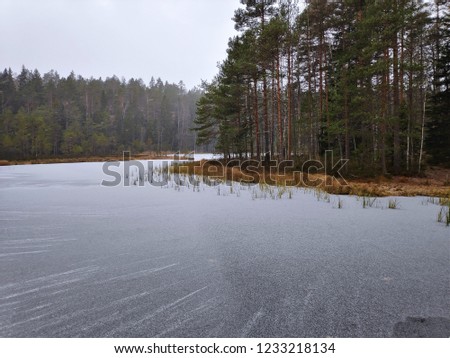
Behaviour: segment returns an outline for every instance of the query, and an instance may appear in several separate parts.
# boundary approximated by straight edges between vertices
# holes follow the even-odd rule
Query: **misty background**
[[[181,79],[188,89],[200,84],[201,79],[211,80],[217,72],[217,63],[225,58],[228,39],[236,34],[232,17],[239,4],[238,0],[99,0],[0,0],[1,15],[0,30],[2,37],[2,47],[0,61],[0,68],[10,67],[16,73],[20,72],[22,65],[43,72],[53,69],[63,76],[69,75],[71,71],[84,77],[103,78],[114,75],[124,79],[141,78],[148,84],[152,76],[159,77],[171,83],[178,83]]]

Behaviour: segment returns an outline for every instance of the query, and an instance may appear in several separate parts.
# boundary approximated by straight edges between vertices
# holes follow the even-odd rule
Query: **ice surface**
[[[111,180],[102,171],[102,163],[77,163],[0,167],[0,337],[100,337],[117,336],[222,337],[235,336],[320,337],[331,336],[392,337],[396,323],[408,321],[408,317],[433,317],[448,320],[450,313],[449,277],[450,241],[449,229],[436,221],[439,206],[430,204],[423,198],[397,198],[400,207],[395,210],[386,209],[389,198],[381,198],[371,207],[363,209],[361,199],[341,196],[343,208],[337,209],[337,196],[318,196],[312,190],[292,189],[292,200],[286,191],[279,199],[278,189],[239,186],[179,186],[171,181],[165,186],[101,187],[101,180]]]

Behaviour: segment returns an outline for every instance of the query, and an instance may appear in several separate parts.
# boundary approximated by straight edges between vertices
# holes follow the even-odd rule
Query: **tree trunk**
[[[264,69],[263,80],[263,104],[264,126],[264,151],[266,154],[269,150],[269,124],[268,105],[267,84],[267,77],[266,72]]]
[[[393,47],[392,45],[393,53],[393,108],[394,126],[393,141],[394,157],[393,164],[395,173],[399,173],[400,167],[400,122],[399,99],[399,75],[398,52],[398,43],[397,32],[395,32],[393,40]],[[397,0],[395,0],[394,5],[394,13],[396,16],[398,11],[397,6]]]
[[[381,134],[381,165],[383,174],[387,174],[386,155],[386,121],[388,101],[388,93],[389,77],[388,70],[389,72],[388,59],[388,52],[385,48],[383,59],[385,69],[382,75],[382,111]]]
[[[257,81],[258,80],[254,79],[254,109],[253,107],[254,113],[254,117],[255,133],[256,147],[256,151],[257,159],[260,160],[261,156],[260,140],[259,127],[259,123],[258,102],[258,96]]]
[[[421,134],[420,150],[419,155],[418,171],[420,174],[421,170],[421,166],[423,154],[424,134],[425,123],[426,103],[426,91],[423,92],[425,92],[424,97],[422,115]]]
[[[291,89],[291,48],[289,44],[288,51],[288,57],[287,82],[288,80],[287,89],[287,111],[288,121],[287,144],[287,159],[289,160],[291,159],[292,143],[291,144],[292,138],[292,124],[291,101],[291,94],[292,96]]]
[[[280,73],[280,56],[278,53],[276,61],[276,68],[277,90],[277,117],[279,141],[278,150],[279,151],[278,155],[281,160],[285,159],[284,158],[283,152],[284,148],[283,143],[283,128],[281,112],[281,94]]]
[[[344,123],[344,147],[345,159],[350,159],[350,139],[349,118],[348,88],[347,73],[347,69],[344,69]]]

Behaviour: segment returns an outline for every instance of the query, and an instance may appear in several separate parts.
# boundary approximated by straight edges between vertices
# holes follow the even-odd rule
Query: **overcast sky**
[[[85,77],[110,77],[115,74],[120,78],[142,78],[147,84],[152,76],[176,83],[183,79],[188,89],[199,84],[201,79],[210,80],[217,72],[217,63],[225,58],[228,38],[236,34],[232,18],[235,10],[239,5],[239,0],[0,0],[0,32],[1,36],[0,69],[11,67],[14,72],[20,72],[22,64],[31,69],[38,69],[42,74],[54,68],[61,76],[67,76],[72,70],[78,75]]]

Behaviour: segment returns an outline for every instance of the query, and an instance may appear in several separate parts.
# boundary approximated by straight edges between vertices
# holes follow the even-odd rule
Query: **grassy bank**
[[[282,186],[311,187],[317,187],[330,194],[352,195],[372,197],[397,196],[421,196],[450,198],[450,169],[434,167],[427,170],[424,177],[411,177],[401,176],[368,178],[360,179],[355,178],[351,179],[339,180],[333,177],[322,174],[309,174],[287,170],[283,173],[276,172],[268,173],[261,168],[250,167],[246,168],[228,166],[220,161],[202,161],[196,162],[184,163],[170,170],[183,174],[192,174],[206,176],[218,179],[251,183],[264,183],[269,185]]]

